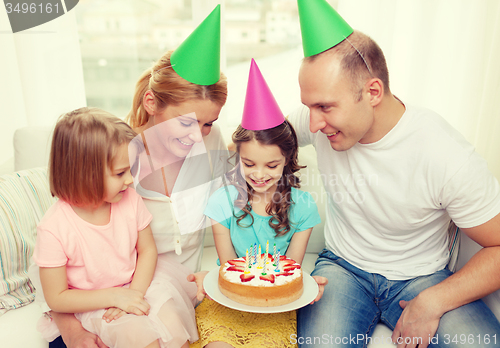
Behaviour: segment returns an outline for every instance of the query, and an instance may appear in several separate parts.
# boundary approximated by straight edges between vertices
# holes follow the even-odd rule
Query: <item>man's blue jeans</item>
[[[325,249],[319,255],[312,275],[324,276],[329,280],[321,300],[315,304],[306,306],[298,311],[298,332],[296,340],[300,347],[366,347],[377,323],[382,322],[393,330],[402,312],[399,301],[404,300],[409,301],[418,295],[421,291],[442,281],[453,273],[445,269],[430,275],[404,281],[391,281],[380,275],[365,272],[357,268]],[[464,348],[475,347],[500,347],[500,323],[483,301],[476,301],[444,314],[441,319],[436,336],[427,338],[431,343],[428,347],[460,347]]]

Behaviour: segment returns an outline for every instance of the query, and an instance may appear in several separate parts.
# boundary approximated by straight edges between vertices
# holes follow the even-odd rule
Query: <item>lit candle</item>
[[[266,248],[266,258],[267,260],[267,256],[269,251],[269,242],[267,239]]]
[[[280,249],[278,249],[276,256],[276,267],[275,272],[280,272],[279,267],[280,251]]]
[[[246,253],[245,265],[245,269],[244,273],[247,274],[249,274],[250,273],[249,268],[250,267],[249,262],[249,252],[247,248]]]
[[[273,260],[274,258],[273,262],[274,261],[273,265],[276,266],[276,243],[274,243],[273,250]]]
[[[266,253],[263,258],[263,266],[262,273],[260,273],[264,276],[267,275],[267,253]]]
[[[253,264],[256,264],[257,262],[257,247],[256,243],[254,243],[253,252],[253,258],[254,256]]]
[[[261,253],[261,247],[259,243],[258,261],[258,267],[256,268],[261,269],[262,269],[262,261],[263,261]]]
[[[252,263],[253,255],[252,256],[253,247],[251,244],[250,247],[247,251],[250,250],[249,255],[247,256],[249,267],[251,268]]]

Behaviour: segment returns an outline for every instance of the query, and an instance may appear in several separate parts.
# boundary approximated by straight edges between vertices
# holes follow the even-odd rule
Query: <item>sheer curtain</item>
[[[86,105],[83,75],[77,29],[73,10],[47,23],[25,31],[12,34],[6,11],[0,11],[0,46],[2,51],[0,55],[0,103],[1,107],[0,120],[0,126],[3,134],[0,138],[0,165],[13,157],[12,139],[16,129],[26,126],[41,126],[52,127],[59,115],[70,110]]]
[[[406,102],[421,105],[437,111],[462,133],[488,162],[490,169],[500,180],[500,139],[494,135],[500,133],[500,112],[495,104],[495,97],[500,94],[500,1],[493,0],[329,0],[351,26],[373,37],[384,50],[389,65],[392,91]],[[2,108],[0,119],[3,135],[0,139],[0,164],[12,157],[12,136],[15,129],[28,125],[52,126],[60,113],[85,105],[85,93],[79,42],[74,10],[46,24],[12,35],[6,13],[0,10],[0,104]],[[287,113],[300,104],[300,95],[297,79],[302,54],[301,47],[260,60],[258,64],[283,111]],[[227,69],[223,58],[223,71],[227,74],[229,82],[228,102],[221,117],[221,124],[226,123],[229,135],[240,121],[248,74],[249,61]],[[218,2],[222,3],[224,16],[224,1],[208,0],[193,0],[193,18],[201,20]],[[222,57],[225,50],[223,30]]]
[[[500,6],[500,2],[495,0],[340,0],[331,2],[352,27],[369,35],[378,42],[385,54],[389,67],[392,92],[406,102],[427,107],[438,112],[467,138],[487,161],[490,169],[500,181],[500,140],[496,135],[500,133],[500,110],[496,104],[500,91]]]

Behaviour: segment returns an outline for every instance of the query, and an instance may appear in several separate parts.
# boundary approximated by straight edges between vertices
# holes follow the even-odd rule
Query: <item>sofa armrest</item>
[[[36,238],[36,227],[46,210],[57,200],[51,196],[45,168],[34,168],[27,170],[5,175],[0,177],[0,313],[29,304],[34,298],[34,290],[27,273]]]
[[[43,339],[41,334],[37,329],[37,322],[42,316],[42,310],[37,304],[32,303],[28,305],[14,310],[9,311],[0,317],[0,340],[2,348],[15,348],[19,347],[34,348],[49,348],[49,343],[44,339]]]

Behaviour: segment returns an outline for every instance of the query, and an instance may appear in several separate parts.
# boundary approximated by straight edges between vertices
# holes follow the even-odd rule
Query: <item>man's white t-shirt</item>
[[[488,169],[486,163],[475,151],[472,145],[439,115],[429,110],[406,105],[406,111],[395,127],[378,142],[367,144],[357,144],[347,151],[333,151],[327,137],[321,132],[313,133],[309,132],[309,109],[303,106],[291,114],[289,119],[296,129],[300,147],[311,144],[316,148],[319,169],[327,195],[325,232],[326,248],[355,266],[367,272],[380,274],[391,280],[403,280],[436,272],[447,265],[449,257],[447,228],[451,218],[458,227],[466,228],[478,226],[488,221],[500,213],[500,187],[497,180]]]

